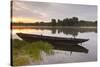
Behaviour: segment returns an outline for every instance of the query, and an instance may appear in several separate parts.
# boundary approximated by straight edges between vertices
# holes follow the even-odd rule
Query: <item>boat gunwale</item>
[[[30,38],[28,37],[33,38],[38,38],[42,39],[40,38],[45,39],[58,40],[69,40],[70,42],[70,40],[74,41],[78,41],[82,42],[80,41],[84,42],[89,40],[90,39],[85,39],[73,38],[69,38],[57,37],[48,36],[38,35],[33,34],[21,33],[15,33],[19,36],[22,37],[22,36],[26,37]]]

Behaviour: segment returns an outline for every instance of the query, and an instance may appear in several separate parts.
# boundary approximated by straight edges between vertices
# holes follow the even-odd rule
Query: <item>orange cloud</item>
[[[38,21],[42,21],[40,19],[34,18],[21,17],[12,17],[11,21],[14,22],[18,22],[29,23],[33,23]]]

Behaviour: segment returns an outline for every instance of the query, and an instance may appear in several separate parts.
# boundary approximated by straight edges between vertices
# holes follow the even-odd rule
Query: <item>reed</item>
[[[53,49],[53,47],[50,43],[42,41],[30,42],[32,43],[21,40],[15,39],[13,40],[12,41],[12,54],[13,60],[12,58],[13,64],[13,66],[26,65],[31,63],[32,62],[38,63],[41,62],[43,57],[42,56],[42,52],[44,52],[48,55],[53,55],[54,54]]]

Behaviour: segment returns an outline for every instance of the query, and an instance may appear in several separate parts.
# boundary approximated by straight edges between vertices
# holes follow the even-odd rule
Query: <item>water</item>
[[[88,39],[90,40],[86,42],[81,45],[80,43],[79,46],[57,46],[57,47],[54,51],[54,55],[48,56],[44,54],[46,53],[43,53],[43,59],[40,64],[47,64],[62,63],[66,63],[79,62],[94,61],[98,60],[97,59],[97,32],[96,28],[26,28],[28,29],[24,28],[19,28],[21,29],[15,28],[17,29],[13,29],[12,32],[12,38],[15,39],[22,39],[15,34],[19,32],[31,34],[35,34],[42,35],[40,34],[50,36],[63,37],[75,38],[73,37],[78,38]],[[59,48],[63,48],[63,50],[61,49]],[[32,64],[34,64],[33,62]]]

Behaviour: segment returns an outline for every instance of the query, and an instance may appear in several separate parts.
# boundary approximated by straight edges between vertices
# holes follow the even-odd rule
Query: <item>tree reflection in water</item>
[[[98,33],[97,32],[97,28],[78,28],[80,27],[76,28],[78,27],[74,28],[73,27],[71,28],[65,28],[61,27],[63,28],[57,28],[53,27],[51,28],[47,28],[43,29],[39,28],[37,29],[44,30],[51,30],[52,31],[52,35],[53,34],[59,33],[57,34],[62,33],[63,33],[67,35],[71,35],[75,38],[78,34],[79,33],[92,32]],[[38,28],[33,28],[36,29]]]
[[[67,35],[71,35],[75,38],[78,34],[79,33],[92,32],[98,33],[97,32],[97,28],[92,28],[82,27],[84,28],[78,27],[66,27],[68,28],[64,27],[32,27],[34,28],[30,28],[36,30],[42,30],[40,31],[46,30],[51,31],[52,35],[53,34],[59,33],[57,34],[62,33],[63,33]],[[20,30],[26,29],[28,28],[23,28],[23,27],[19,29],[18,30],[22,29]]]
[[[90,28],[86,27],[80,28],[82,27],[51,27],[53,26],[49,27],[42,27],[36,26],[38,27],[26,28],[28,27],[22,28],[24,27],[19,28],[21,27],[15,28],[13,29],[15,29],[23,31],[23,29],[29,29],[33,30],[31,29],[36,30],[42,30],[40,31],[46,30],[51,31],[52,35],[53,34],[59,33],[58,34],[62,33],[66,35],[71,35],[75,38],[78,34],[79,33],[93,32],[97,33],[97,28],[95,27],[91,28],[93,27]]]

